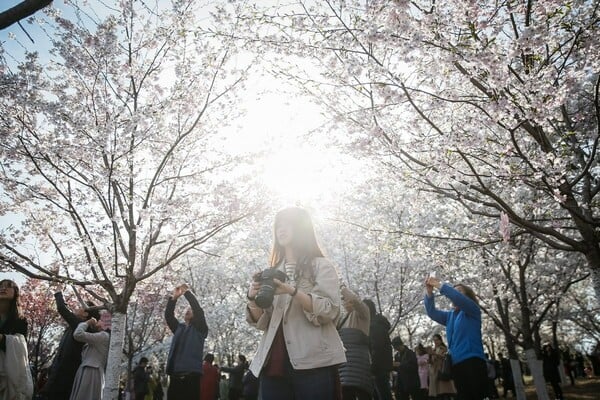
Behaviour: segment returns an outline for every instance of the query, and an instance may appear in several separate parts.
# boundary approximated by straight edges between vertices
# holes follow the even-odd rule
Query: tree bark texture
[[[107,364],[106,368],[105,385],[103,393],[103,400],[118,400],[119,381],[123,357],[123,347],[125,336],[125,330],[126,316],[124,313],[115,311],[112,315],[112,326]]]
[[[543,373],[542,361],[538,359],[534,348],[530,348],[525,350],[526,359],[530,369],[538,398],[538,400],[549,400],[549,397]]]
[[[526,400],[525,390],[523,382],[521,367],[520,361],[511,357],[510,362],[513,375],[513,379],[515,390],[517,400]]]

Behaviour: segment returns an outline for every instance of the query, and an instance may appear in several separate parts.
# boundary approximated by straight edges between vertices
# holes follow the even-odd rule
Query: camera
[[[288,276],[282,271],[272,268],[268,268],[255,276],[254,280],[260,283],[260,287],[255,297],[255,303],[261,308],[265,309],[271,306],[274,298],[275,286],[273,279],[277,279],[284,283]]]

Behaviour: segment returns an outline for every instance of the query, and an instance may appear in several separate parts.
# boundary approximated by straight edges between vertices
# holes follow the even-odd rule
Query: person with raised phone
[[[463,284],[452,285],[443,282],[434,276],[429,276],[425,281],[426,294],[424,300],[426,311],[431,319],[445,326],[449,351],[452,361],[452,377],[456,386],[458,398],[462,400],[480,400],[486,398],[486,385],[487,381],[486,364],[482,341],[481,324],[481,313],[475,293],[471,288]],[[450,299],[454,307],[448,311],[443,311],[436,308],[435,303],[434,288],[438,289],[440,294]]]
[[[174,335],[171,344],[167,362],[166,371],[170,378],[170,382],[167,393],[167,399],[188,400],[196,400],[200,399],[204,343],[208,333],[204,312],[193,293],[189,289],[188,284],[182,284],[174,289],[172,296],[168,300],[165,312],[165,318],[169,328]],[[184,316],[184,322],[178,321],[174,315],[176,303],[181,296],[185,297],[190,305]]]

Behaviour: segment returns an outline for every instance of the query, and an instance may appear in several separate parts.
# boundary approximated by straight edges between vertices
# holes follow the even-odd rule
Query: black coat
[[[83,320],[70,311],[66,305],[61,291],[54,294],[56,301],[57,309],[59,313],[68,324],[64,331],[55,357],[50,367],[49,371],[48,380],[42,389],[41,392],[51,399],[59,399],[68,398],[71,392],[75,375],[81,362],[81,354],[84,343],[75,341],[73,337],[73,332],[76,328]]]
[[[544,378],[548,382],[560,382],[560,376],[558,368],[559,368],[560,360],[558,352],[553,349],[548,350],[550,351],[544,351],[542,355],[543,369]]]
[[[253,375],[251,371],[247,371],[243,378],[243,396],[249,398],[253,398],[258,396],[259,390],[259,380]]]
[[[397,383],[397,390],[401,392],[412,392],[420,387],[420,381],[418,373],[418,367],[417,358],[415,352],[405,346],[403,350],[395,353],[394,361],[400,364],[395,368],[398,374]]]
[[[148,393],[149,389],[148,385],[150,378],[149,374],[148,374],[143,366],[138,365],[133,371],[134,383],[134,393],[139,394],[145,395]]]
[[[391,341],[388,333],[391,328],[389,321],[382,314],[378,314],[373,318],[371,318],[369,339],[370,341],[371,363],[371,369],[374,374],[387,373],[392,370],[392,358],[393,358]]]
[[[369,345],[369,339],[360,329],[352,328],[340,328],[339,334],[346,350],[346,356],[347,362],[339,366],[339,372],[340,382],[342,386],[358,387],[369,393],[373,391],[370,369],[371,364],[370,360]]]

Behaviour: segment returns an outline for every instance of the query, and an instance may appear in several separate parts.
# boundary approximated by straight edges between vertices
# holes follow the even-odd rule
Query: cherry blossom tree
[[[569,290],[561,300],[560,305],[560,310],[555,319],[562,321],[561,325],[566,327],[565,331],[572,331],[571,339],[573,342],[578,341],[587,336],[591,343],[600,342],[600,309],[594,301],[593,294],[587,284],[581,285],[574,286],[573,290]]]
[[[62,319],[57,311],[53,294],[54,293],[47,282],[33,279],[29,279],[21,287],[21,300],[22,310],[28,323],[28,343],[29,359],[32,370],[36,373],[40,373],[41,369],[48,366],[55,353],[58,341],[62,332]]]
[[[534,380],[539,398],[548,398],[540,360],[541,350],[540,332],[544,324],[551,320],[552,310],[559,305],[559,299],[576,283],[587,279],[590,274],[581,270],[582,261],[576,258],[570,259],[560,253],[541,245],[534,237],[521,236],[512,245],[493,253],[486,249],[482,255],[485,266],[484,272],[500,269],[501,274],[493,279],[490,287],[482,293],[482,309],[503,332],[509,356],[511,360],[518,398],[525,398],[524,388],[519,384],[521,375],[516,346],[520,346],[523,350]]]
[[[431,1],[326,1],[320,2],[300,2],[270,10],[249,10],[247,21],[261,17],[262,28],[253,31],[253,35],[239,35],[241,39],[312,60],[314,68],[297,68],[295,60],[286,64],[284,57],[279,58],[281,72],[313,95],[333,117],[332,128],[346,130],[355,148],[382,161],[398,177],[460,204],[472,214],[498,220],[505,214],[513,229],[512,235],[530,234],[557,250],[582,254],[593,276],[594,286],[600,299],[600,221],[597,214],[600,183],[598,167],[600,62],[597,54],[600,2],[583,0],[567,3],[556,1],[442,3]]]
[[[137,289],[136,294],[129,305],[125,330],[124,352],[127,358],[127,370],[129,374],[132,371],[133,359],[137,356],[154,350],[158,344],[163,342],[167,333],[167,328],[164,317],[165,297],[163,293],[152,290],[155,285],[141,284]]]
[[[206,242],[249,214],[252,197],[238,198],[245,185],[231,186],[226,176],[233,165],[244,162],[224,154],[216,132],[236,113],[235,92],[244,80],[248,65],[232,59],[237,49],[230,40],[215,41],[201,34],[199,25],[222,24],[209,14],[210,9],[189,0],[151,6],[144,2],[124,1],[112,8],[96,9],[72,4],[72,18],[63,17],[51,9],[46,29],[53,45],[48,59],[42,60],[37,53],[29,53],[15,65],[4,61],[1,67],[0,128],[2,135],[0,184],[5,195],[1,200],[2,215],[18,215],[20,219],[1,233],[0,258],[2,266],[38,279],[71,283],[85,288],[112,313],[112,331],[104,399],[116,399],[125,330],[125,315],[139,283],[152,279],[155,274],[177,263],[185,254],[201,253]]]

